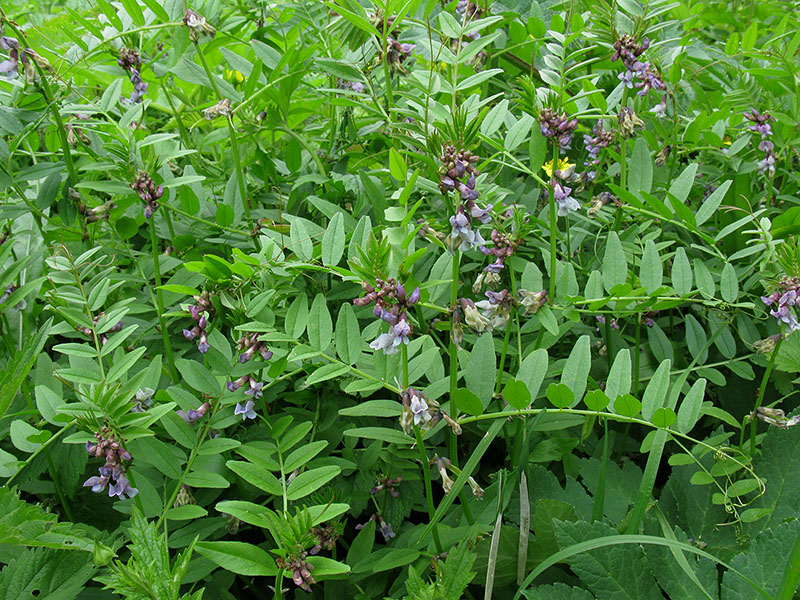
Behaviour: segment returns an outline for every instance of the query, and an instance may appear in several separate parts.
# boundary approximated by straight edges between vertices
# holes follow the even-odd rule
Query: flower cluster
[[[9,52],[9,58],[0,62],[0,74],[13,76],[16,76],[19,70],[19,63],[22,62],[23,70],[27,82],[31,83],[35,81],[37,77],[37,73],[34,66],[34,63],[42,69],[47,70],[51,69],[50,63],[31,48],[24,48],[20,54],[19,41],[15,38],[2,35],[2,27],[0,27],[0,48]]]
[[[199,40],[201,36],[206,35],[213,38],[215,36],[216,32],[215,28],[207,23],[204,17],[203,17],[196,12],[190,9],[187,9],[184,16],[183,23],[189,28],[189,37],[192,42],[196,44]]]
[[[232,114],[231,108],[231,103],[229,99],[226,98],[221,100],[214,105],[204,110],[204,118],[209,121],[213,120],[219,116],[224,116],[226,117]]]
[[[769,424],[781,428],[786,429],[800,423],[800,415],[796,415],[790,418],[787,418],[783,410],[779,409],[764,407],[759,406],[757,410],[757,417]]]
[[[525,309],[525,314],[529,315],[537,312],[540,307],[544,305],[547,300],[547,290],[542,290],[538,292],[531,292],[520,288],[517,293],[520,305]]]
[[[789,326],[790,331],[800,330],[800,325],[792,308],[798,305],[800,298],[800,280],[796,277],[784,277],[780,283],[781,290],[774,292],[768,296],[761,297],[763,303],[767,306],[771,306],[777,304],[776,308],[771,310],[770,314],[776,318],[779,323],[783,323]]]
[[[377,289],[366,283],[361,284],[366,294],[352,302],[357,306],[367,306],[374,303],[373,314],[390,325],[389,331],[378,336],[369,346],[375,350],[381,350],[387,355],[395,354],[399,351],[400,343],[409,344],[409,336],[413,330],[412,326],[408,323],[406,311],[420,300],[421,294],[419,287],[415,288],[411,294],[407,295],[404,286],[393,278],[386,280],[376,280]]]
[[[250,396],[254,399],[260,399],[263,395],[263,389],[264,383],[256,381],[252,376],[245,375],[233,381],[226,383],[226,387],[230,392],[234,392],[244,386],[248,387],[243,394]],[[235,410],[236,415],[243,414],[243,419],[247,418],[254,419],[256,414],[253,411],[254,403],[249,399],[242,408],[238,403]]]
[[[357,82],[349,81],[343,79],[339,79],[337,83],[338,89],[354,91],[360,93],[364,91],[364,86],[361,82]]]
[[[550,181],[553,188],[553,197],[556,203],[558,216],[567,216],[569,213],[580,209],[580,203],[571,196],[572,189],[559,181],[558,179],[554,178]]]
[[[615,318],[610,318],[609,325],[612,330],[619,330],[620,328]],[[605,325],[607,321],[605,316],[599,315],[595,317],[599,325]],[[598,326],[597,330],[599,333],[600,329]]]
[[[467,19],[472,19],[479,18],[482,11],[475,2],[468,0],[459,0],[455,10],[456,13]]]
[[[544,108],[540,113],[538,118],[542,135],[548,138],[557,138],[560,149],[563,153],[570,148],[574,130],[577,128],[578,121],[577,118],[569,119],[565,113],[557,114],[550,108]]]
[[[403,406],[400,421],[401,427],[406,434],[410,433],[415,425],[424,430],[429,430],[441,420],[444,419],[455,435],[460,435],[462,431],[460,425],[441,409],[439,403],[434,400],[428,398],[419,390],[409,387],[401,394],[401,401]]]
[[[478,292],[485,278],[487,285],[495,285],[499,283],[500,279],[499,273],[504,267],[505,261],[511,257],[515,251],[519,243],[508,236],[499,232],[497,229],[493,229],[490,238],[494,244],[494,248],[488,248],[484,246],[480,246],[481,252],[486,255],[495,257],[495,262],[485,267],[483,271],[478,277],[473,287],[473,291]]]
[[[197,304],[189,306],[189,311],[196,324],[192,329],[183,329],[183,336],[188,340],[198,339],[198,350],[202,353],[206,353],[210,348],[208,341],[206,328],[208,323],[208,319],[212,316],[214,309],[208,292],[203,292],[202,294],[193,296]]]
[[[584,138],[585,146],[589,156],[589,160],[584,165],[598,165],[600,162],[599,155],[601,150],[609,147],[613,139],[613,132],[606,130],[603,126],[603,121],[601,118],[592,129],[592,135],[584,134]]]
[[[210,403],[206,401],[195,409],[191,409],[187,411],[181,410],[176,411],[179,416],[188,424],[192,424],[202,418],[211,407]]]
[[[91,492],[100,493],[108,487],[108,497],[125,497],[132,498],[138,493],[137,489],[131,486],[126,476],[123,461],[131,461],[131,454],[122,447],[121,440],[117,440],[109,428],[105,427],[95,434],[96,443],[87,442],[86,447],[88,454],[92,457],[104,459],[105,463],[99,470],[100,475],[91,477],[84,482],[83,487],[91,487]]]
[[[82,201],[78,206],[78,212],[82,215],[84,215],[86,223],[94,223],[103,220],[107,220],[109,217],[109,211],[118,207],[114,201],[108,201],[102,205],[92,208],[88,208]]]
[[[619,122],[621,133],[623,137],[632,137],[635,135],[637,127],[644,127],[644,122],[638,117],[633,109],[629,107],[622,107],[619,113]]]
[[[316,537],[316,544],[308,550],[308,555],[316,555],[320,550],[324,549],[330,551],[332,550],[337,540],[341,535],[340,526],[330,524],[323,527],[311,527],[311,533]]]
[[[154,211],[160,207],[158,201],[163,195],[164,188],[163,185],[156,186],[154,181],[146,171],[140,169],[134,182],[130,184],[130,188],[134,190],[140,198],[145,204],[144,213],[145,219],[150,219]]]
[[[431,462],[435,464],[442,480],[443,489],[446,494],[450,492],[455,482],[449,475],[448,470],[452,471],[454,475],[457,475],[451,461],[449,459],[437,456],[434,456]],[[479,485],[474,478],[470,476],[468,482],[474,496],[480,500],[483,499],[484,491]]]
[[[355,528],[358,532],[365,527],[370,521],[377,521],[378,525],[378,529],[384,539],[384,541],[388,543],[393,538],[397,536],[394,532],[390,523],[386,522],[382,516],[374,512],[365,523],[356,525]]]
[[[775,120],[768,112],[759,113],[754,108],[749,112],[745,112],[744,117],[753,123],[749,128],[752,131],[761,135],[762,140],[759,144],[758,148],[764,152],[764,158],[758,164],[758,171],[772,177],[775,172],[775,164],[776,158],[774,152],[774,143],[769,139],[773,134],[770,123]]]
[[[92,318],[93,328],[76,326],[76,330],[82,333],[94,341],[95,341],[95,332],[99,321],[105,316],[105,312],[100,312]],[[105,345],[109,339],[106,334],[120,331],[123,327],[123,322],[119,321],[112,327],[99,335],[98,339],[101,345]]]
[[[370,489],[370,495],[376,495],[386,489],[393,498],[399,497],[400,491],[393,486],[398,485],[402,482],[403,478],[401,475],[395,478],[384,477],[379,480],[379,484]]]
[[[258,337],[258,333],[250,333],[242,336],[237,343],[237,347],[240,354],[238,359],[239,363],[245,363],[252,359],[257,351],[265,361],[271,360],[273,354],[267,347],[265,342],[259,341]]]
[[[403,63],[410,58],[415,48],[415,44],[411,43],[402,43],[388,36],[386,48],[386,56],[389,67],[393,70],[406,75],[408,72]]]
[[[133,85],[134,90],[131,96],[127,101],[132,104],[140,103],[149,85],[142,80],[140,72],[141,68],[141,60],[137,49],[123,49],[117,62],[119,66],[129,74],[130,81]]]
[[[613,203],[618,207],[622,205],[617,198],[608,191],[604,191],[593,197],[586,215],[590,218],[594,218],[599,213],[603,206]]]
[[[276,559],[277,565],[283,569],[290,569],[292,572],[292,577],[294,584],[307,592],[311,591],[310,585],[315,584],[316,581],[311,574],[310,571],[314,570],[314,566],[306,561],[307,552],[302,552],[296,557],[280,558]]]
[[[440,182],[440,190],[444,193],[455,190],[459,191],[462,202],[473,202],[467,207],[472,214],[474,202],[480,195],[475,188],[476,178],[480,173],[474,166],[479,160],[479,156],[465,149],[458,150],[453,144],[446,144],[443,149],[443,154],[439,157],[443,165],[439,168]],[[483,220],[489,209],[476,209],[480,214],[474,216]]]
[[[649,63],[640,61],[639,58],[650,45],[649,39],[645,37],[641,44],[637,44],[632,36],[626,34],[614,43],[615,52],[610,60],[614,61],[620,59],[627,70],[617,75],[627,88],[639,87],[638,95],[643,96],[651,89],[665,91],[666,87],[660,74],[652,69]],[[640,79],[634,84],[634,78]]]

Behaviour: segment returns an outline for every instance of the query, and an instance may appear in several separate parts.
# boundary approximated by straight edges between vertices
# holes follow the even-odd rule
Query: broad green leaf
[[[736,302],[739,294],[738,279],[734,266],[730,263],[726,263],[722,271],[720,282],[720,293],[724,301],[731,303]]]
[[[646,388],[642,397],[642,414],[645,420],[651,420],[655,411],[663,406],[666,399],[669,388],[671,365],[671,361],[667,359],[661,362],[650,380]]]
[[[516,379],[524,383],[529,391],[532,400],[537,398],[540,388],[546,374],[549,360],[547,350],[542,347],[527,355],[520,365]]]
[[[299,339],[305,330],[308,323],[308,316],[309,312],[308,305],[308,300],[305,294],[299,294],[292,302],[287,311],[286,318],[286,332],[295,339]]]
[[[684,203],[688,197],[693,184],[695,180],[695,176],[697,171],[698,165],[697,163],[692,163],[683,170],[680,175],[674,179],[669,189],[669,193],[673,195],[680,203]]]
[[[293,219],[290,228],[290,236],[291,244],[290,248],[301,260],[306,261],[311,260],[313,253],[313,241],[305,225],[301,219]]]
[[[648,240],[645,244],[645,246],[641,261],[640,270],[640,279],[641,285],[651,293],[660,288],[662,284],[663,274],[663,265],[655,244],[653,240]]]
[[[546,394],[549,401],[558,408],[566,408],[571,406],[574,402],[574,394],[568,386],[562,383],[551,383],[546,390]]]
[[[505,122],[505,118],[508,111],[509,100],[505,99],[499,102],[496,106],[492,108],[486,116],[481,124],[481,133],[490,138],[501,126]]]
[[[478,396],[468,389],[464,388],[457,388],[451,396],[451,400],[454,404],[456,409],[467,414],[475,416],[483,414],[484,410],[484,405]]]
[[[684,320],[686,328],[686,338],[687,346],[692,357],[697,359],[698,363],[702,364],[706,362],[708,356],[706,331],[693,315],[687,314]]]
[[[705,398],[705,394],[706,380],[702,378],[696,381],[684,398],[677,412],[676,430],[682,433],[688,433],[694,426],[701,414],[702,403]]]
[[[267,470],[249,462],[229,460],[225,463],[228,468],[238,475],[248,483],[270,494],[280,496],[282,495],[282,488],[278,479],[271,473]]]
[[[615,402],[618,396],[629,393],[631,388],[631,364],[630,351],[627,349],[622,349],[617,353],[607,378],[605,392],[611,401],[611,407],[614,411]]]
[[[349,372],[350,368],[347,364],[329,363],[317,368],[306,380],[306,386],[311,386],[321,382],[329,380]]]
[[[703,203],[698,210],[695,216],[695,220],[698,227],[712,217],[719,207],[733,181],[729,180],[721,184]]]
[[[288,488],[287,495],[288,500],[293,501],[298,500],[314,492],[329,482],[341,472],[340,466],[324,466],[301,473],[292,481]]]
[[[518,409],[523,409],[530,405],[532,400],[531,394],[524,382],[512,379],[509,379],[506,383],[502,392],[504,400],[512,407]]]
[[[182,380],[194,389],[198,391],[215,397],[220,391],[220,385],[210,370],[206,367],[198,362],[181,358],[174,359],[176,366],[181,375]]]
[[[578,403],[582,399],[586,386],[591,364],[590,339],[588,335],[583,335],[578,339],[569,356],[563,370],[560,382],[566,385],[572,392],[574,396],[574,403]]]
[[[608,236],[605,252],[602,265],[602,271],[603,283],[606,290],[609,291],[616,285],[624,284],[627,280],[627,263],[621,243],[617,234],[615,231],[611,231]]]
[[[488,332],[479,337],[473,348],[466,365],[465,378],[467,386],[481,401],[485,408],[493,396],[496,379],[496,361],[493,336]]]
[[[333,325],[331,317],[327,307],[325,296],[321,293],[316,295],[312,304],[308,319],[307,327],[309,342],[312,348],[323,351],[332,343]]]
[[[709,299],[715,297],[716,286],[712,275],[705,262],[699,258],[695,258],[693,261],[693,268],[697,287],[703,296]]]
[[[678,295],[683,296],[688,294],[692,291],[693,277],[692,270],[684,249],[680,246],[676,251],[674,256],[672,270],[672,285]]]
[[[337,354],[342,361],[349,365],[354,365],[360,361],[362,357],[362,348],[363,344],[359,325],[351,304],[348,302],[342,304],[337,317],[335,332],[335,344]]]
[[[329,443],[324,440],[318,440],[304,445],[294,450],[288,455],[284,461],[284,472],[291,472],[303,466],[321,452]]]
[[[648,145],[643,137],[637,137],[631,157],[628,179],[628,189],[632,194],[636,194],[641,190],[649,193],[651,191],[653,172],[653,165]]]
[[[49,335],[53,320],[52,316],[31,337],[26,340],[21,350],[10,357],[4,369],[0,382],[0,417],[4,417],[9,406],[14,398],[20,391],[24,381],[42,349]]]
[[[274,559],[264,550],[249,543],[233,541],[200,541],[195,546],[196,551],[201,555],[227,570],[233,573],[246,576],[275,576],[279,571]]]
[[[402,183],[406,181],[407,167],[405,161],[399,152],[394,148],[390,148],[389,155],[389,160],[390,172],[393,178]]]

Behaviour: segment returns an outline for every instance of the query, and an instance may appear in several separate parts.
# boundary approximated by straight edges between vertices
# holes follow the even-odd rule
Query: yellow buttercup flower
[[[243,74],[237,70],[226,69],[225,72],[226,79],[236,84],[243,82],[245,78]]]
[[[568,157],[558,160],[556,171],[566,172],[570,167],[574,167],[574,165],[570,163]],[[551,160],[543,164],[543,169],[549,178],[553,176],[553,161]]]

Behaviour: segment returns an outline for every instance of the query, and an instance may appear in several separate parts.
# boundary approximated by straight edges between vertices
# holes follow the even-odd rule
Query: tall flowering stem
[[[422,435],[422,431],[416,423],[413,427],[422,466],[424,477],[427,505],[429,520],[433,522],[435,513],[435,509],[433,497],[432,484],[430,472],[430,466]],[[438,531],[438,527],[434,525],[432,532],[437,553],[442,554],[443,548]]]
[[[160,254],[156,235],[154,219],[148,218],[151,243],[151,250],[153,259],[154,277],[156,285],[156,310],[167,360],[170,377],[173,382],[179,382],[179,377],[174,362],[173,350],[170,341],[166,322],[164,316],[165,311],[163,298],[162,283],[159,260]]]
[[[758,410],[762,405],[765,394],[766,388],[783,340],[783,335],[778,340],[773,350],[766,370],[763,377],[759,388],[759,392],[751,419],[750,438],[750,456],[754,458],[756,451],[756,444],[757,424],[758,420],[756,417]]]
[[[557,236],[558,232],[555,193],[555,187],[552,182],[549,188],[549,214],[550,236],[550,269],[549,298],[551,304],[555,299],[556,271]],[[557,165],[559,154],[559,144],[553,143],[553,165]]]

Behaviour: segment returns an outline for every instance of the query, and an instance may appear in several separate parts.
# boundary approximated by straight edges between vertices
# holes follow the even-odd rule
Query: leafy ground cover
[[[0,10],[0,429],[0,598],[338,598],[604,600],[793,598],[800,576],[800,443],[795,390],[800,367],[798,145],[798,17],[795,3],[706,0],[291,1],[75,0],[45,4],[16,0]]]

